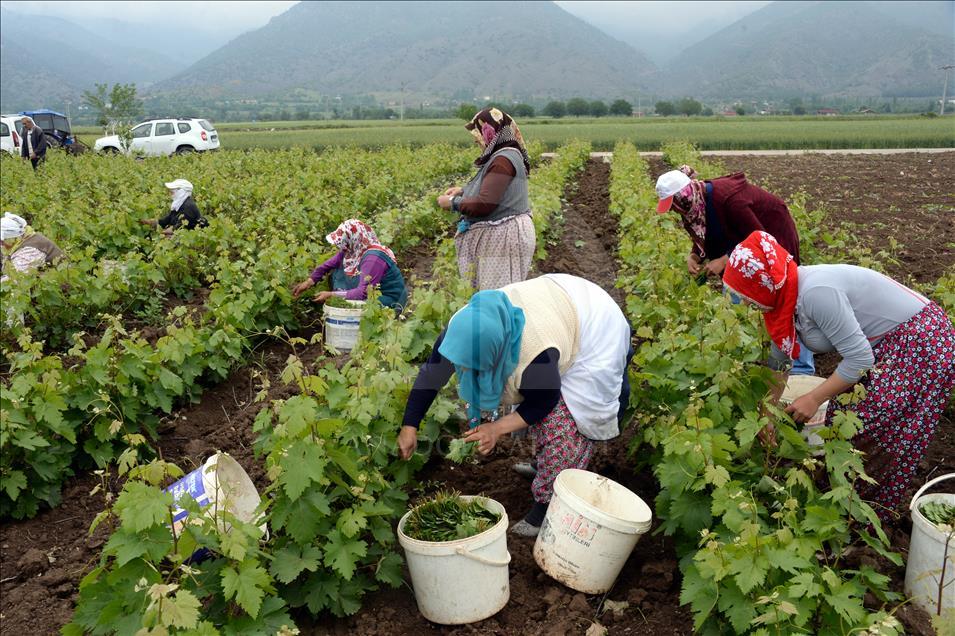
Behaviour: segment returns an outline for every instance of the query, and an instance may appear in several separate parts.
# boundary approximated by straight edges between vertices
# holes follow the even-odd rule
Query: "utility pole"
[[[949,78],[950,73],[946,72],[945,77],[943,92],[939,115],[942,116],[944,115],[945,107],[947,96],[947,86]],[[952,70],[955,66],[955,65],[947,65],[945,66],[939,67],[939,70],[948,71]]]
[[[404,107],[405,91],[408,81],[402,82],[401,87],[400,115],[399,116],[400,121],[403,121]]]

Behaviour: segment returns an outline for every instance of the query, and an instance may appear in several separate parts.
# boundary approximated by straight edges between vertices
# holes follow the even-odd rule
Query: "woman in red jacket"
[[[795,224],[784,201],[778,197],[748,182],[743,172],[708,180],[698,180],[693,169],[685,165],[659,176],[656,187],[659,198],[658,212],[663,213],[672,208],[678,212],[693,243],[687,262],[689,272],[694,275],[704,272],[712,277],[721,275],[733,249],[754,231],[765,231],[772,235],[799,263],[799,239]]]

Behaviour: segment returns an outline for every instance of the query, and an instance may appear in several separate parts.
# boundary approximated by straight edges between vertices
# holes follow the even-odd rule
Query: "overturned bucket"
[[[554,492],[534,547],[534,560],[547,574],[572,589],[589,594],[604,593],[610,589],[640,537],[650,529],[652,513],[647,504],[633,492],[612,480],[592,472],[576,469],[567,469],[560,473],[554,482]]]
[[[215,510],[226,510],[245,523],[254,523],[257,519],[257,510],[261,502],[260,496],[252,481],[242,467],[228,454],[219,452],[208,458],[201,467],[189,473],[164,490],[172,494],[176,505],[185,494],[190,495],[202,509],[211,506],[210,513]],[[173,515],[173,527],[179,535],[189,514],[187,510],[177,507]],[[264,535],[268,530],[263,520],[259,526]],[[230,524],[224,524],[224,531],[228,531]]]

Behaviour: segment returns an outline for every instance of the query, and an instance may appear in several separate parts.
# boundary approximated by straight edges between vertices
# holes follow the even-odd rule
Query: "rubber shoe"
[[[529,463],[525,462],[521,462],[512,465],[512,470],[521,476],[529,479],[533,479],[536,477],[537,473],[536,469]]]
[[[521,520],[510,528],[510,532],[515,535],[525,537],[535,537],[539,534],[540,528],[539,526],[535,526],[529,523],[525,520]]]

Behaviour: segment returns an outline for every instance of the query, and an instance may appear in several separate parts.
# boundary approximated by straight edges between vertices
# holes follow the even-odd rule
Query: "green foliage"
[[[608,107],[603,101],[599,100],[594,101],[590,102],[589,109],[589,114],[593,117],[605,117],[608,113]]]
[[[453,438],[450,443],[450,447],[446,459],[459,464],[467,462],[473,458],[477,449],[477,442],[467,442],[462,438]]]
[[[454,112],[456,118],[466,121],[470,121],[479,110],[479,109],[476,105],[468,103],[465,103],[458,105]]]
[[[841,634],[856,630],[898,635],[902,628],[889,612],[897,597],[888,590],[888,578],[868,568],[850,569],[840,563],[849,545],[859,541],[899,565],[901,558],[889,550],[887,539],[872,508],[856,492],[856,483],[872,480],[864,473],[860,454],[848,441],[862,425],[852,412],[839,413],[823,435],[825,458],[814,458],[797,426],[776,407],[765,402],[774,375],[762,365],[765,338],[757,313],[732,304],[707,286],[697,286],[682,266],[687,237],[673,218],[652,214],[656,196],[644,162],[629,143],[615,149],[611,186],[611,209],[621,224],[620,256],[623,266],[618,284],[626,290],[628,313],[643,343],[634,356],[632,403],[641,432],[632,451],[652,466],[662,489],[655,502],[664,532],[675,536],[683,574],[681,601],[692,606],[696,628],[705,633],[796,633]],[[665,152],[670,165],[689,163],[705,176],[720,167],[704,163],[689,145],[672,145]],[[772,422],[780,444],[764,448],[756,434]],[[871,592],[883,608],[869,611],[862,602]],[[817,474],[825,474],[829,488],[817,486]]]
[[[201,508],[188,494],[175,503],[171,494],[159,488],[163,482],[182,476],[180,468],[158,460],[133,467],[116,502],[95,520],[91,531],[104,522],[114,530],[104,547],[98,564],[80,583],[77,607],[71,623],[64,628],[64,634],[192,634],[271,633],[295,625],[281,600],[276,596],[274,581],[267,569],[268,558],[260,546],[264,532],[257,524],[244,522],[223,507],[211,506]],[[189,513],[184,522],[171,523],[178,507]]]
[[[561,101],[550,101],[545,106],[542,112],[543,115],[554,118],[560,118],[567,114],[566,105]]]
[[[568,100],[566,103],[566,114],[569,115],[579,117],[590,114],[591,106],[589,102],[583,98],[577,97]]]
[[[609,108],[609,114],[617,116],[632,116],[633,112],[633,107],[631,103],[622,99],[618,99],[613,101]]]
[[[659,101],[654,104],[654,109],[657,114],[664,117],[673,115],[676,111],[676,107],[674,106],[672,102],[666,101]]]
[[[467,538],[481,533],[493,527],[500,519],[500,515],[492,512],[486,507],[486,500],[480,497],[463,499],[458,491],[437,492],[433,497],[415,507],[402,530],[410,537],[417,540],[433,542],[446,542]]]
[[[919,510],[928,520],[937,525],[947,525],[951,527],[955,527],[955,506],[941,502],[933,501],[920,506]]]
[[[518,103],[511,107],[509,113],[515,118],[529,118],[534,117],[535,113],[534,107],[525,103]]]

